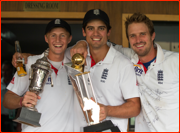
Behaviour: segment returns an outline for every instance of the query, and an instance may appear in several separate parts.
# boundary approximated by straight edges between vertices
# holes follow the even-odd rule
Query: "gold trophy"
[[[98,104],[97,105],[97,100],[95,94],[90,76],[90,72],[84,72],[84,66],[85,60],[83,56],[83,55],[77,53],[77,54],[74,55],[71,60],[72,62],[64,64],[67,72],[72,84],[78,100],[81,108],[86,120],[87,124],[87,126],[85,127],[83,127],[83,131],[86,132],[97,132],[106,131],[115,132],[119,132],[119,131],[118,127],[113,125],[113,123],[109,120],[101,122],[99,122],[99,114],[100,108]]]

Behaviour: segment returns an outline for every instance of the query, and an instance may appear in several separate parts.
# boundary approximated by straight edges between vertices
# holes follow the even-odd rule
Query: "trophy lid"
[[[73,65],[76,66],[80,66],[84,65],[85,61],[84,56],[79,53],[75,53],[77,54],[74,54],[71,60]]]
[[[37,60],[35,64],[31,65],[31,67],[36,67],[41,68],[46,70],[50,70],[51,68],[51,64],[47,59],[47,58],[49,51],[49,47],[48,49],[44,51],[44,56],[41,58]]]
[[[84,56],[78,53],[77,53],[75,54],[74,54],[71,60],[72,62],[72,66],[71,67],[81,72],[85,71],[84,70],[84,65],[85,61]]]

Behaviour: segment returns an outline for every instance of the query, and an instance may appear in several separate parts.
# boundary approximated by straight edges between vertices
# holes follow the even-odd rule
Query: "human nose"
[[[61,37],[59,36],[57,36],[56,41],[56,42],[60,42]]]
[[[98,29],[95,29],[94,31],[94,35],[98,35],[99,33]]]
[[[136,43],[140,43],[140,39],[141,41],[140,37],[141,36],[136,36]]]

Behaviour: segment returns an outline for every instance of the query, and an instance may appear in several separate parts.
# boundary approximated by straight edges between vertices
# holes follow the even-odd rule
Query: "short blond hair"
[[[133,15],[129,17],[130,16],[127,17],[125,22],[126,34],[127,39],[129,40],[128,35],[128,26],[133,23],[145,23],[147,26],[149,30],[150,35],[153,36],[151,35],[155,32],[153,23],[146,15],[139,13],[134,13]]]

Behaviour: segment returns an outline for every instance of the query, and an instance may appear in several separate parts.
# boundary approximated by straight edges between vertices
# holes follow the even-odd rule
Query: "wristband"
[[[22,107],[22,103],[23,97],[21,97],[20,102],[19,102],[21,107]]]

